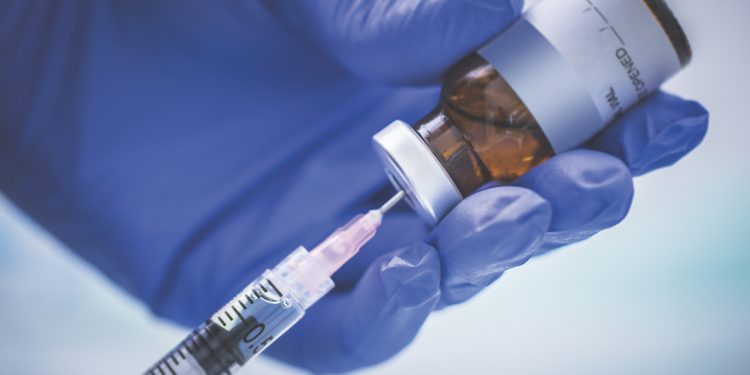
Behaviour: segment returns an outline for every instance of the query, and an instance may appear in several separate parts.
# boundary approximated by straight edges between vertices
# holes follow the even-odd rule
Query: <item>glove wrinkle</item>
[[[690,117],[678,120],[663,129],[659,129],[660,121],[651,115],[646,118],[646,127],[654,133],[647,144],[640,150],[632,150],[627,157],[631,169],[635,175],[641,175],[654,170],[674,164],[684,155],[701,143],[707,131],[708,114],[704,113],[694,117]]]
[[[520,14],[523,8],[524,0],[512,0],[508,1],[496,0],[458,0],[458,2],[464,3],[473,6],[478,7],[485,10],[495,12],[508,12],[514,14]]]
[[[534,254],[549,226],[552,214],[550,204],[532,191],[516,187],[497,187],[481,191],[470,196],[448,215],[428,238],[435,244],[442,261],[441,307],[467,300],[499,277],[507,269],[523,264]]]
[[[626,216],[631,204],[634,190],[629,169],[618,159],[600,152],[588,150],[574,150],[557,155],[534,169],[514,182],[514,184],[535,191],[551,203],[553,208],[553,215],[550,231],[570,234],[574,237],[581,237],[572,232],[598,231],[617,224]]]
[[[376,262],[381,264],[376,273],[370,271],[362,278],[370,287],[378,283],[382,289],[383,297],[368,301],[372,307],[363,315],[354,313],[348,320],[350,329],[345,331],[342,351],[345,356],[354,358],[362,366],[380,362],[394,355],[413,340],[422,322],[435,307],[440,297],[440,269],[438,255],[434,248],[424,243],[383,256]],[[377,283],[369,279],[373,277],[380,279]]]
[[[698,102],[683,100],[684,99],[659,91],[627,112],[588,143],[588,147],[616,156],[626,164],[635,176],[643,175],[657,169],[674,164],[700,144],[707,132],[709,117],[708,111]]]

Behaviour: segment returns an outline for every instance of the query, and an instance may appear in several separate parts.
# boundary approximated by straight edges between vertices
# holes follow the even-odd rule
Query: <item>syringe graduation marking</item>
[[[190,347],[190,342],[193,342],[194,346],[198,347],[199,343],[195,342],[195,336],[191,336],[190,339],[183,340],[177,348],[169,353],[164,357],[157,364],[149,373],[154,374],[166,375],[165,369],[169,371],[169,374],[176,375],[175,368],[180,366],[187,358],[183,351],[186,350],[190,353],[192,353],[192,349]],[[177,353],[182,360],[178,359],[175,353]],[[197,329],[192,332],[198,333]],[[171,359],[171,364],[169,359]]]
[[[252,286],[249,294],[245,293],[241,293],[229,303],[227,308],[215,315],[218,322],[223,328],[227,328],[235,319],[235,315],[246,324],[246,318],[237,306],[237,303],[244,312],[249,306],[244,302],[242,296],[252,306],[257,300],[262,299],[272,303],[280,302],[285,296],[278,287],[270,279],[263,279]],[[277,295],[271,296],[271,290]]]
[[[242,320],[243,324],[247,324],[247,322],[240,312],[238,311],[234,305],[233,304],[232,308],[236,315]]]

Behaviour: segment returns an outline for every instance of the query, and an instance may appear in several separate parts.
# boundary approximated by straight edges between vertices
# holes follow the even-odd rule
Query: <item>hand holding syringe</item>
[[[199,375],[230,374],[232,370],[244,364],[265,349],[299,320],[308,308],[331,290],[334,284],[330,277],[350,259],[374,236],[381,223],[383,214],[404,197],[404,192],[400,191],[380,208],[355,217],[350,222],[338,229],[310,252],[300,246],[276,266],[251,283],[231,301],[195,330],[184,340],[145,373],[150,374],[182,374]]]

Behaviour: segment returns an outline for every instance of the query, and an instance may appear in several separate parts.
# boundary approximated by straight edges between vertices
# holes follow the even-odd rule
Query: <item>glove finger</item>
[[[584,239],[600,231],[618,223],[626,216],[632,201],[634,191],[631,174],[622,161],[608,154],[590,150],[574,150],[556,156],[543,163],[515,181],[514,185],[525,187],[534,191],[550,203],[552,208],[552,219],[542,250],[544,251]]]
[[[697,146],[706,134],[709,116],[707,110],[697,102],[685,100],[663,92],[658,92],[626,113],[591,141],[588,146],[593,149],[599,150],[616,156],[625,162],[635,176],[642,175],[656,169],[674,164]]]
[[[449,213],[427,238],[426,242],[432,245],[438,250],[442,263],[441,306],[451,305],[467,300],[498,278],[503,272],[526,262],[541,243],[544,235],[548,228],[552,214],[549,203],[532,191],[516,187],[495,187],[478,192],[468,197]]]
[[[285,341],[283,345],[276,345],[269,349],[270,354],[286,362],[317,372],[343,372],[381,362],[397,353],[412,341],[421,326],[439,301],[440,263],[436,250],[429,245],[421,243],[382,256],[373,262],[353,289],[327,296],[309,311],[307,316],[285,336],[280,339]]]
[[[441,74],[451,65],[504,29],[506,25],[520,14],[524,0],[390,0],[368,1],[331,0],[327,1],[293,1],[271,2],[267,5],[288,23],[327,48],[347,68],[365,78],[386,82],[404,84],[437,83]]]

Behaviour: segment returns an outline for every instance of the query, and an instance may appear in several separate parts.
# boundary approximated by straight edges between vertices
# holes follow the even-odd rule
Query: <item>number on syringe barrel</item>
[[[246,332],[243,338],[243,342],[248,345],[247,347],[254,355],[257,354],[264,349],[266,345],[270,344],[275,338],[272,336],[265,337],[260,343],[256,345],[256,343],[264,332],[266,327],[264,323],[257,323],[251,326]]]
[[[224,311],[231,311],[235,314],[217,314],[214,322],[223,323],[223,327],[231,332],[231,336],[235,338],[230,346],[236,351],[241,364],[256,356],[304,315],[304,309],[282,291],[279,284],[273,280],[274,276],[266,273],[227,305]],[[222,316],[227,318],[234,317],[231,321],[223,320]]]
[[[242,365],[260,353],[304,314],[304,310],[286,296],[276,285],[276,284],[264,276],[252,283],[206,322],[207,330],[216,338],[212,342],[217,343],[214,352],[222,353],[217,356],[212,352],[207,362],[201,362],[203,368],[210,367],[214,369],[236,365]],[[233,357],[229,366],[221,359],[228,354]],[[223,357],[217,361],[218,357]]]

